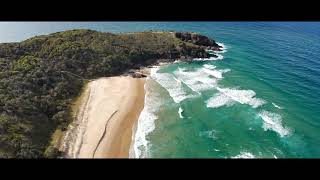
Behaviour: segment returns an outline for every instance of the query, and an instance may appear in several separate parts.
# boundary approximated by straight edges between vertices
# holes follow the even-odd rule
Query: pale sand
[[[126,76],[118,76],[120,77],[101,78],[89,83],[85,91],[82,95],[79,110],[76,116],[76,120],[71,124],[65,137],[65,141],[61,149],[66,153],[66,157],[73,158],[129,158],[129,151],[132,139],[134,123],[138,120],[140,113],[143,109],[145,92],[144,89],[145,78],[134,78]]]

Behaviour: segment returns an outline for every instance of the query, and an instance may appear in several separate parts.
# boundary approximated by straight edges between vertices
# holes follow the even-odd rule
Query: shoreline
[[[149,77],[151,68],[170,64],[170,62],[158,60],[156,63],[147,67],[140,67],[139,69],[131,70],[119,76],[107,77],[99,78],[89,82],[87,87],[80,96],[78,101],[80,101],[74,118],[76,120],[69,125],[74,132],[67,131],[64,138],[63,146],[58,149],[65,153],[65,158],[135,158],[136,153],[134,148],[136,132],[140,115],[144,108],[146,91],[145,86],[147,78]],[[99,81],[110,81],[105,84],[112,83],[107,88],[103,84],[96,87],[91,87],[96,83],[101,84]],[[112,103],[114,107],[104,109],[99,111],[99,105],[108,106],[108,103]],[[98,97],[95,94],[95,90],[101,91],[102,87],[106,92],[100,92]],[[89,112],[83,112],[86,111],[96,111],[95,115]],[[97,105],[96,98],[101,99]],[[110,93],[110,91],[118,91],[114,93]],[[69,132],[69,136],[76,136],[74,137],[67,137]],[[100,118],[104,116],[104,121]],[[105,101],[102,99],[110,99]],[[105,115],[101,115],[102,111]],[[98,116],[98,120],[94,119]],[[179,63],[179,60],[174,61]],[[125,90],[130,89],[129,92]]]
[[[135,140],[135,136],[137,129],[137,127],[140,115],[144,108],[143,108],[141,112],[140,111],[138,119],[134,122],[134,123],[132,127],[131,144],[130,142],[129,150],[129,154],[128,158],[133,159],[138,158],[134,156],[136,155],[136,153],[134,149]]]
[[[130,152],[130,148],[134,142],[135,127],[141,112],[144,108],[145,90],[144,91],[145,78],[135,78],[127,76],[114,76],[116,77],[100,78],[90,82],[87,88],[81,96],[81,101],[79,104],[75,119],[69,126],[68,131],[66,132],[63,144],[59,149],[64,152],[66,158],[129,158]]]

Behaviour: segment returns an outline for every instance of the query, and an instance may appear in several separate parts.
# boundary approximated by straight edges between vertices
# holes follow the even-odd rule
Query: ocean
[[[320,22],[128,22],[33,22],[29,23],[17,22],[0,22],[0,42],[7,42],[20,41],[35,35],[46,34],[59,31],[77,28],[87,28],[114,33],[156,30],[192,31],[208,36],[224,46],[224,51],[218,53],[218,58],[204,59],[196,59],[191,63],[177,62],[152,68],[145,87],[146,91],[145,107],[138,120],[134,146],[135,157],[146,158],[316,158],[320,158]]]

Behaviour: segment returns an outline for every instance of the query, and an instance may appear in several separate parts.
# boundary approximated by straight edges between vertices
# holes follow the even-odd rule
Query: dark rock
[[[142,78],[147,76],[142,73],[138,72],[134,72],[134,73],[130,75],[134,78]]]
[[[217,58],[218,56],[214,54],[210,55],[210,57],[212,57]]]
[[[185,42],[186,42],[186,43],[181,43],[178,47],[176,47],[174,51],[171,51],[171,58],[169,59],[175,58],[180,56],[181,61],[187,61],[194,58],[203,58],[216,57],[218,56],[208,52],[207,53],[208,50],[217,51],[222,51],[221,49],[222,47],[217,44],[214,40],[210,39],[207,37],[196,33],[184,32],[176,32],[175,34],[176,38],[177,38]],[[191,43],[196,45],[199,47],[194,47],[186,45],[186,44],[187,43]]]
[[[220,46],[218,47],[210,47],[210,50],[217,51],[223,51],[219,48],[223,48]]]
[[[201,46],[208,46],[212,47],[221,48],[215,41],[210,39],[207,37],[196,33],[184,32],[177,32],[176,31],[175,36],[183,41],[188,42]]]

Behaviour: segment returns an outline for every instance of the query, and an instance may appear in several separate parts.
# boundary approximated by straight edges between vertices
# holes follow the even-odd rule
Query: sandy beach
[[[65,152],[67,158],[129,158],[129,151],[132,139],[133,129],[135,123],[138,119],[143,107],[145,94],[144,89],[145,78],[134,78],[127,76],[119,76],[117,77],[101,78],[90,82],[80,97],[79,102],[78,109],[75,116],[75,121],[71,123],[65,137],[61,150]]]

